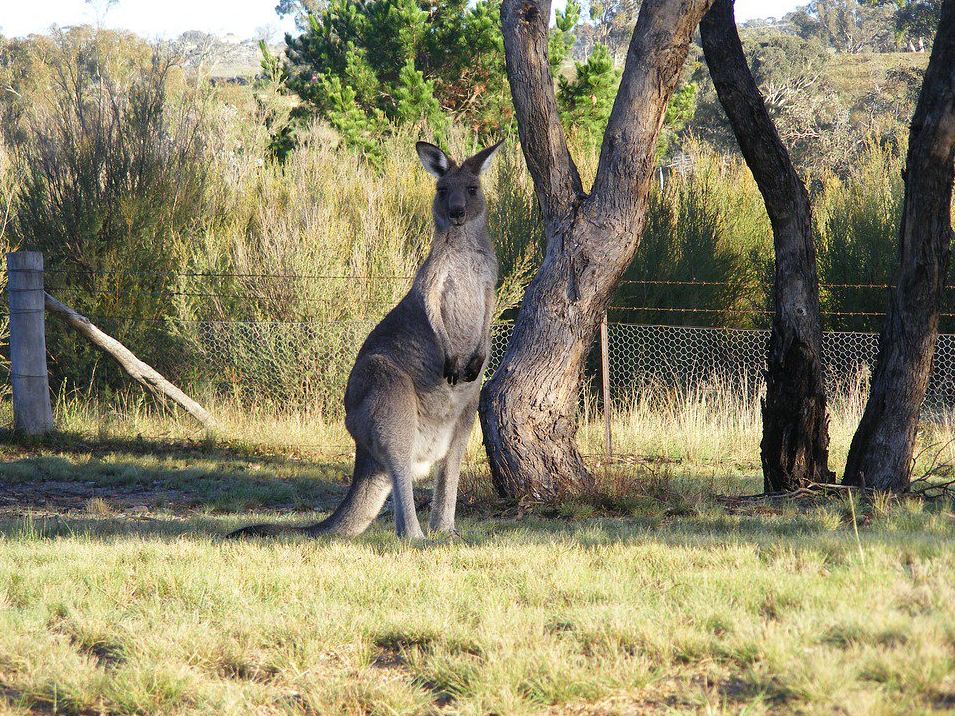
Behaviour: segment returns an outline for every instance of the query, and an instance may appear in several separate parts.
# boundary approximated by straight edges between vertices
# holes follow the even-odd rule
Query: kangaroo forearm
[[[442,315],[441,304],[443,296],[443,281],[434,281],[434,285],[428,286],[425,295],[425,311],[427,318],[436,337],[438,346],[442,355],[447,359],[452,353],[450,337]]]

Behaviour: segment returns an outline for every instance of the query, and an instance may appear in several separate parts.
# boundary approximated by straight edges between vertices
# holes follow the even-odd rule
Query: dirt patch
[[[9,485],[0,483],[0,516],[18,516],[27,511],[39,514],[71,515],[109,512],[133,515],[143,515],[159,508],[179,510],[195,506],[195,496],[157,484],[153,487],[104,485],[89,481],[39,481],[32,483]]]

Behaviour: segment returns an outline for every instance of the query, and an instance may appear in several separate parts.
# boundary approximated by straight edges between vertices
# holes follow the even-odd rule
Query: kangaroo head
[[[440,231],[451,225],[460,226],[484,214],[486,209],[480,182],[480,176],[490,164],[491,159],[502,142],[497,143],[482,150],[458,165],[436,146],[426,142],[417,142],[416,149],[420,160],[426,171],[437,179],[437,190],[433,206],[433,213],[436,225]]]

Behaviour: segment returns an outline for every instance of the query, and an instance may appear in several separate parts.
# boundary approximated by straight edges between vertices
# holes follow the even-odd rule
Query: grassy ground
[[[350,458],[266,441],[282,429],[263,425],[258,441],[244,433],[207,440],[180,423],[130,413],[111,422],[61,405],[61,423],[71,430],[42,444],[0,444],[0,713],[403,714],[641,713],[652,712],[907,713],[955,710],[955,516],[950,502],[792,503],[773,504],[718,500],[713,495],[758,491],[757,469],[730,450],[728,461],[710,459],[716,448],[678,453],[683,427],[672,425],[670,447],[658,443],[653,459],[617,466],[602,481],[601,495],[549,512],[522,509],[490,499],[481,464],[472,460],[462,501],[461,539],[411,547],[393,538],[387,514],[360,540],[224,542],[221,534],[254,518],[305,520],[334,504],[343,492]],[[701,420],[693,430],[711,430],[713,440],[728,439],[718,424]],[[750,431],[737,414],[739,450]]]

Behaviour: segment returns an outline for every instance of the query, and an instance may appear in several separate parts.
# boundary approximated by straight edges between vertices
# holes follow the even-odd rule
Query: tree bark
[[[565,494],[585,490],[594,484],[576,447],[576,415],[584,364],[606,306],[638,247],[645,220],[647,199],[656,159],[656,142],[694,31],[712,0],[646,0],[642,5],[630,45],[619,90],[604,138],[592,194],[585,195],[559,122],[547,58],[547,30],[551,0],[504,0],[501,10],[508,72],[523,150],[543,214],[547,245],[541,268],[528,287],[502,364],[482,390],[480,415],[493,481],[499,494],[535,501],[553,501]]]
[[[929,379],[937,337],[942,295],[948,270],[953,233],[951,218],[953,182],[955,175],[955,0],[945,0],[934,44],[911,127],[905,174],[905,194],[899,236],[899,263],[880,340],[879,354],[865,411],[850,448],[843,483],[866,486],[885,491],[906,491],[910,485],[913,455],[919,418]]]
[[[731,124],[743,154],[763,197],[773,230],[775,255],[774,314],[769,346],[766,397],[762,405],[763,425],[761,453],[765,492],[792,491],[811,482],[830,482],[833,474],[828,469],[828,424],[821,352],[822,343],[815,247],[812,236],[812,216],[808,195],[773,124],[746,61],[734,18],[734,0],[717,0],[701,22],[701,34],[706,61],[719,98]]]

